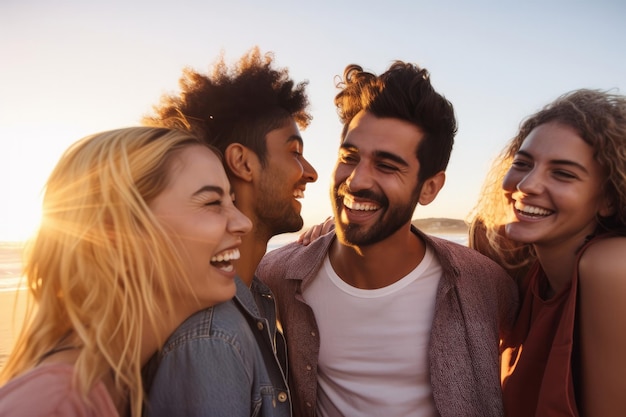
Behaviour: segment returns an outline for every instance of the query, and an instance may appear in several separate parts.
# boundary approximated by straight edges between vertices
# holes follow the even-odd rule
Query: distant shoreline
[[[462,234],[467,236],[469,229],[468,224],[464,221],[459,219],[441,218],[428,218],[424,219],[415,219],[411,222],[414,226],[426,233],[438,235],[439,234]]]
[[[449,239],[463,245],[467,245],[469,226],[465,221],[459,219],[445,218],[427,218],[425,219],[416,219],[412,220],[412,224],[423,232],[427,234]],[[300,232],[291,233],[287,233],[275,236],[269,241],[267,250],[270,251],[297,240],[298,236],[303,232],[315,225],[305,225]]]
[[[464,220],[452,218],[419,218],[412,220],[412,224],[424,232],[436,234],[440,233],[453,234],[468,233],[468,225]],[[11,252],[21,251],[25,242],[19,241],[4,241],[0,240],[0,264],[2,261],[3,255],[7,250]],[[300,232],[288,233],[276,236],[272,239],[282,238],[280,240],[288,239],[292,237],[294,241],[299,234],[319,223],[314,223],[309,225],[305,225]]]

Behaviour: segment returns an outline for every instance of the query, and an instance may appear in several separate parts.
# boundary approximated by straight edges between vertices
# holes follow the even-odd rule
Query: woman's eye
[[[527,162],[522,160],[513,160],[511,164],[512,167],[521,168],[529,167],[530,165],[531,164]]]
[[[576,175],[566,171],[555,171],[554,174],[559,177],[567,179],[572,179],[576,178]]]

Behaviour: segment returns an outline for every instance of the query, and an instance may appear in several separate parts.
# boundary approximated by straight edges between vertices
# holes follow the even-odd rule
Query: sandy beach
[[[1,369],[13,346],[13,342],[19,333],[26,308],[26,291],[22,290],[20,291],[0,291],[0,367]]]
[[[0,242],[0,368],[2,368],[12,348],[14,341],[19,333],[25,312],[27,291],[23,290],[16,290],[20,286],[22,242]]]
[[[14,341],[18,334],[22,323],[22,319],[24,315],[26,304],[26,296],[27,292],[24,289],[19,291],[0,291],[0,368],[2,368],[13,345]]]

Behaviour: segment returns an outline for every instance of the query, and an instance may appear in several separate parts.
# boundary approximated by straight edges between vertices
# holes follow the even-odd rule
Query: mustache
[[[388,206],[388,199],[382,194],[377,193],[374,191],[369,189],[359,190],[354,192],[348,191],[348,186],[344,183],[338,186],[335,193],[339,201],[342,198],[346,195],[349,195],[353,197],[367,199],[378,203],[382,206]]]

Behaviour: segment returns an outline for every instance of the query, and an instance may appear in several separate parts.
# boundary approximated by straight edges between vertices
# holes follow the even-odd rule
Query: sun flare
[[[0,226],[0,241],[7,242],[23,242],[32,236],[37,229],[41,221],[41,202],[36,199],[24,199],[20,205],[5,206],[0,208],[0,216],[3,220]]]

